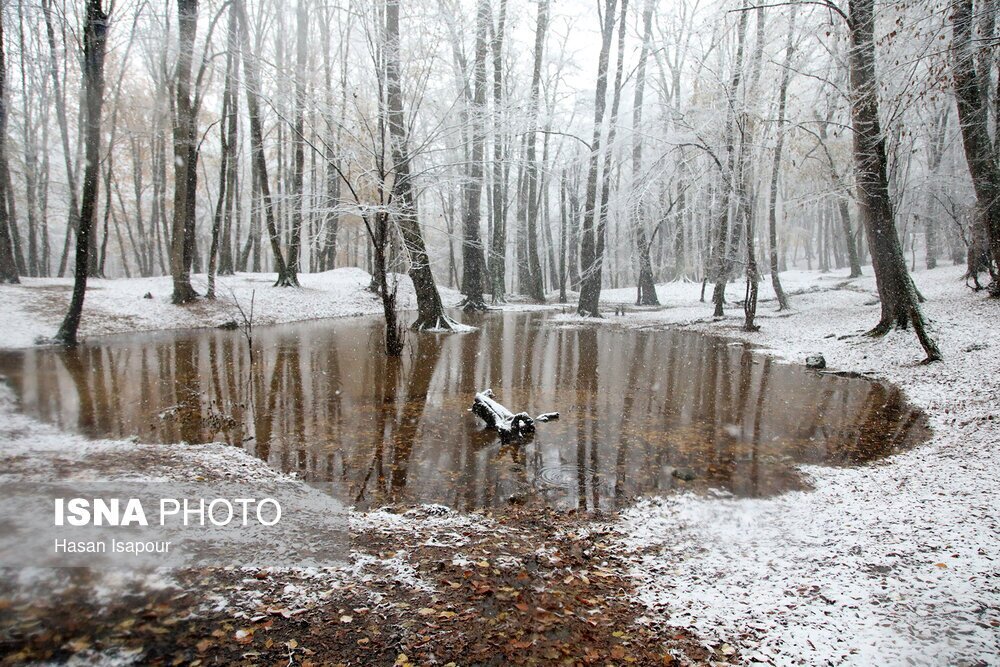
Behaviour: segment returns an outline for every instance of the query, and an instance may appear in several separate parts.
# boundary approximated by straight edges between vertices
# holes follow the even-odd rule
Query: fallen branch
[[[492,390],[487,389],[475,394],[474,400],[471,410],[486,423],[488,427],[495,429],[503,440],[523,437],[534,432],[536,419],[532,419],[525,411],[516,414],[495,400]],[[559,412],[549,412],[538,416],[537,421],[545,422],[559,417]]]

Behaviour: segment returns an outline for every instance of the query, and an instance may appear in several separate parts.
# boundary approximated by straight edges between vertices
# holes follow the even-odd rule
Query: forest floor
[[[996,337],[1000,303],[964,287],[962,266],[914,272],[915,282],[927,300],[923,308],[944,355],[944,362],[921,366],[922,352],[912,331],[895,331],[880,340],[862,335],[878,321],[879,308],[870,266],[860,279],[848,280],[840,273],[792,272],[784,282],[791,294],[791,311],[778,312],[774,301],[761,302],[758,314],[759,333],[744,333],[742,306],[733,303],[722,320],[707,316],[710,304],[697,303],[700,284],[659,286],[663,310],[629,312],[623,317],[607,316],[605,325],[639,327],[683,327],[750,341],[769,354],[792,363],[803,363],[807,354],[822,352],[831,368],[885,380],[903,388],[909,401],[927,412],[934,433],[927,444],[872,465],[856,468],[804,467],[813,489],[768,499],[718,499],[686,494],[639,503],[610,525],[631,557],[638,596],[656,621],[695,632],[701,639],[731,641],[748,661],[769,664],[1000,664],[1000,345]],[[634,289],[605,293],[608,302],[634,302]],[[730,286],[730,297],[743,294],[743,285]],[[774,297],[766,283],[761,296]],[[561,316],[567,326],[578,318]]]
[[[249,317],[253,306],[253,325],[265,325],[324,318],[382,314],[381,302],[375,294],[365,289],[370,283],[371,276],[359,268],[342,268],[320,273],[299,275],[301,288],[273,289],[275,274],[244,273],[217,277],[216,300],[201,299],[183,308],[171,305],[172,282],[169,276],[125,279],[89,279],[80,331],[81,337],[128,332],[214,327],[233,321],[242,324],[244,315]],[[73,282],[72,278],[22,278],[22,285],[3,285],[0,289],[0,312],[10,315],[2,325],[3,338],[0,347],[21,348],[54,336],[69,304]],[[398,304],[401,309],[414,309],[416,305],[412,284],[407,276],[400,276]],[[462,296],[453,290],[440,288],[445,306],[455,306]],[[199,295],[206,293],[207,283],[204,274],[192,275],[192,283]]]
[[[749,340],[776,357],[800,364],[807,353],[822,352],[832,368],[893,381],[929,416],[934,436],[916,449],[861,468],[804,468],[814,489],[763,500],[685,494],[642,502],[618,515],[582,515],[531,508],[461,515],[437,506],[351,513],[352,551],[344,567],[315,570],[209,570],[137,573],[17,570],[0,581],[0,662],[53,661],[86,664],[501,664],[568,663],[591,664],[1000,664],[1000,454],[998,344],[994,339],[1000,304],[963,287],[961,266],[914,274],[946,360],[926,367],[912,331],[894,332],[877,341],[859,335],[878,319],[873,280],[802,271],[784,273],[793,309],[779,314],[768,300],[760,306],[758,334],[741,333],[742,309],[733,303],[723,319],[708,318],[710,304],[698,303],[700,284],[676,283],[659,287],[662,309],[626,308],[627,315],[584,322],[569,314],[555,317],[555,326],[683,327]],[[265,484],[277,474],[239,450],[211,444],[180,448],[83,439],[19,414],[10,391],[0,393],[0,464],[6,481],[72,477],[164,479],[219,475]],[[169,279],[96,281],[83,334],[213,325],[234,317],[224,305],[202,314],[169,306]],[[379,312],[363,272],[346,269],[304,278],[306,290],[271,290],[266,276],[239,276],[232,288],[242,303],[254,288],[257,323]],[[68,281],[38,281],[19,287],[0,286],[0,338],[7,347],[27,346],[59,324],[52,291],[66,301]],[[607,305],[634,301],[634,289],[605,291]]]

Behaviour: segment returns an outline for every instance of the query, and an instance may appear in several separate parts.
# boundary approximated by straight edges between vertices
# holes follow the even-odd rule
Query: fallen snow
[[[171,304],[172,283],[169,276],[146,278],[89,280],[80,330],[80,336],[168,329],[212,327],[231,321],[243,322],[240,309],[249,316],[252,301],[254,325],[262,325],[325,318],[382,313],[382,305],[377,296],[366,289],[371,281],[370,275],[359,268],[342,268],[321,273],[299,274],[300,288],[274,288],[275,275],[247,273],[217,277],[216,301],[203,300],[181,307]],[[22,278],[22,285],[0,285],[0,310],[5,316],[0,326],[0,348],[18,348],[31,346],[40,338],[51,338],[57,330],[68,305],[72,287],[72,278]],[[416,308],[412,283],[407,276],[399,276],[398,308],[405,310]],[[461,296],[452,289],[439,288],[446,307],[456,305]],[[192,275],[192,284],[203,295],[207,287],[205,275]]]
[[[942,363],[920,366],[921,352],[912,332],[894,332],[879,341],[858,336],[878,319],[878,307],[869,267],[864,278],[848,280],[841,274],[797,271],[781,274],[794,305],[791,312],[776,313],[768,281],[761,284],[760,333],[741,333],[742,310],[732,303],[721,321],[711,317],[711,305],[698,302],[700,283],[658,285],[662,309],[627,308],[626,316],[606,315],[603,325],[634,327],[676,326],[746,339],[790,363],[801,363],[808,353],[822,352],[832,368],[863,372],[897,384],[928,414],[935,433],[927,444],[878,464],[852,469],[805,467],[815,490],[759,500],[683,495],[645,501],[625,512],[613,526],[632,568],[645,621],[692,628],[708,642],[733,644],[749,664],[1000,664],[1000,478],[1000,432],[996,405],[1000,384],[996,330],[1000,303],[965,289],[960,266],[917,272],[913,278],[928,300],[924,307],[946,358]],[[246,308],[253,292],[257,324],[381,312],[375,296],[364,290],[369,276],[358,269],[342,269],[322,274],[301,276],[303,289],[271,288],[271,276],[245,274],[220,280],[220,300],[180,308],[169,305],[169,278],[93,281],[86,302],[82,335],[215,325],[237,317],[234,298]],[[23,479],[62,471],[85,476],[97,474],[88,462],[116,463],[101,474],[160,479],[196,470],[264,479],[276,473],[238,449],[214,445],[179,448],[145,446],[125,441],[91,441],[17,414],[9,389],[0,388],[0,445],[6,474]],[[69,280],[26,279],[26,286],[0,286],[0,346],[21,348],[55,331],[69,295]],[[416,533],[432,539],[496,526],[483,519],[430,510],[402,515],[380,512],[351,515],[354,530]],[[378,568],[401,584],[422,587],[401,557]],[[604,291],[606,303],[632,304],[634,288]],[[376,567],[367,554],[352,554],[354,573]],[[412,289],[401,281],[400,307],[412,307]],[[563,313],[555,322],[575,326],[592,321]],[[141,468],[130,467],[138,453],[149,455]],[[740,298],[742,286],[733,286],[729,298]],[[446,292],[446,304],[457,302],[457,294]]]
[[[871,277],[847,281],[841,277],[799,271],[784,276],[786,288],[804,292],[794,297],[792,313],[776,313],[773,302],[760,304],[760,333],[742,333],[742,308],[730,305],[729,316],[718,322],[707,316],[708,304],[691,305],[701,285],[679,284],[657,288],[666,310],[632,313],[605,321],[625,326],[687,325],[695,329],[746,339],[789,361],[802,364],[807,353],[822,352],[833,368],[863,372],[901,385],[912,402],[927,411],[934,434],[927,444],[878,464],[852,469],[804,467],[815,489],[765,500],[704,497],[689,494],[643,502],[625,512],[615,526],[631,559],[640,601],[649,607],[648,618],[693,629],[707,641],[734,643],[747,663],[895,665],[1000,664],[1000,415],[997,411],[1000,382],[996,333],[1000,304],[963,287],[961,266],[916,272],[915,281],[928,300],[924,308],[946,359],[942,363],[920,366],[921,351],[911,331],[894,332],[880,341],[856,336],[878,320]],[[634,299],[632,289],[604,294],[608,301]],[[742,289],[730,287],[730,299]]]

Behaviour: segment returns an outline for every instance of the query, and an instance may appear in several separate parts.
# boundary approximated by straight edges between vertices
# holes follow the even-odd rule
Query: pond
[[[823,375],[755,353],[748,345],[688,332],[551,323],[551,313],[537,311],[463,316],[479,330],[461,335],[410,334],[402,360],[387,360],[382,352],[382,325],[377,318],[334,319],[254,329],[252,358],[242,331],[201,330],[101,337],[71,351],[47,348],[0,352],[0,369],[27,414],[92,437],[135,438],[145,443],[223,442],[242,447],[280,471],[291,472],[361,509],[392,503],[441,503],[462,511],[518,503],[541,503],[562,508],[614,508],[643,495],[668,493],[677,489],[719,489],[748,498],[805,488],[795,464],[856,465],[919,443],[928,434],[923,414],[906,403],[899,389],[865,380]],[[559,420],[539,424],[533,439],[506,445],[468,410],[475,392],[488,388],[513,412],[561,412]]]

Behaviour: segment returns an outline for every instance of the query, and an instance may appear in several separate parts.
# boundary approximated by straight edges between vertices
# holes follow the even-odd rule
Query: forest
[[[996,326],[1000,312],[1000,0],[0,0],[0,498],[0,664],[529,665],[1000,665],[1000,450]],[[237,526],[210,517],[235,503],[278,510]],[[117,525],[119,508],[161,507],[161,525]],[[199,515],[200,526],[162,522],[164,501],[185,517]]]
[[[656,305],[656,281],[700,281],[721,316],[730,282],[743,297],[747,329],[753,329],[758,282],[767,278],[785,307],[779,274],[790,265],[826,270],[874,265],[884,309],[873,331],[912,321],[929,360],[938,356],[906,273],[917,266],[964,262],[977,290],[982,273],[993,287],[1000,242],[996,9],[992,3],[872,3],[791,2],[772,6],[690,2],[519,3],[497,2],[206,2],[35,3],[19,1],[4,4],[1,265],[6,282],[25,276],[121,277],[171,275],[175,305],[215,295],[215,278],[239,271],[275,272],[277,285],[296,287],[299,275],[347,265],[368,269],[391,315],[396,274],[409,273],[418,291],[418,328],[446,326],[436,285],[460,289],[466,308],[480,309],[514,294],[539,303],[557,291],[560,303],[576,292],[580,314],[598,315],[601,289],[637,284],[637,305]],[[57,338],[72,343],[83,291],[71,307]],[[191,273],[208,277],[202,295],[191,286]]]

